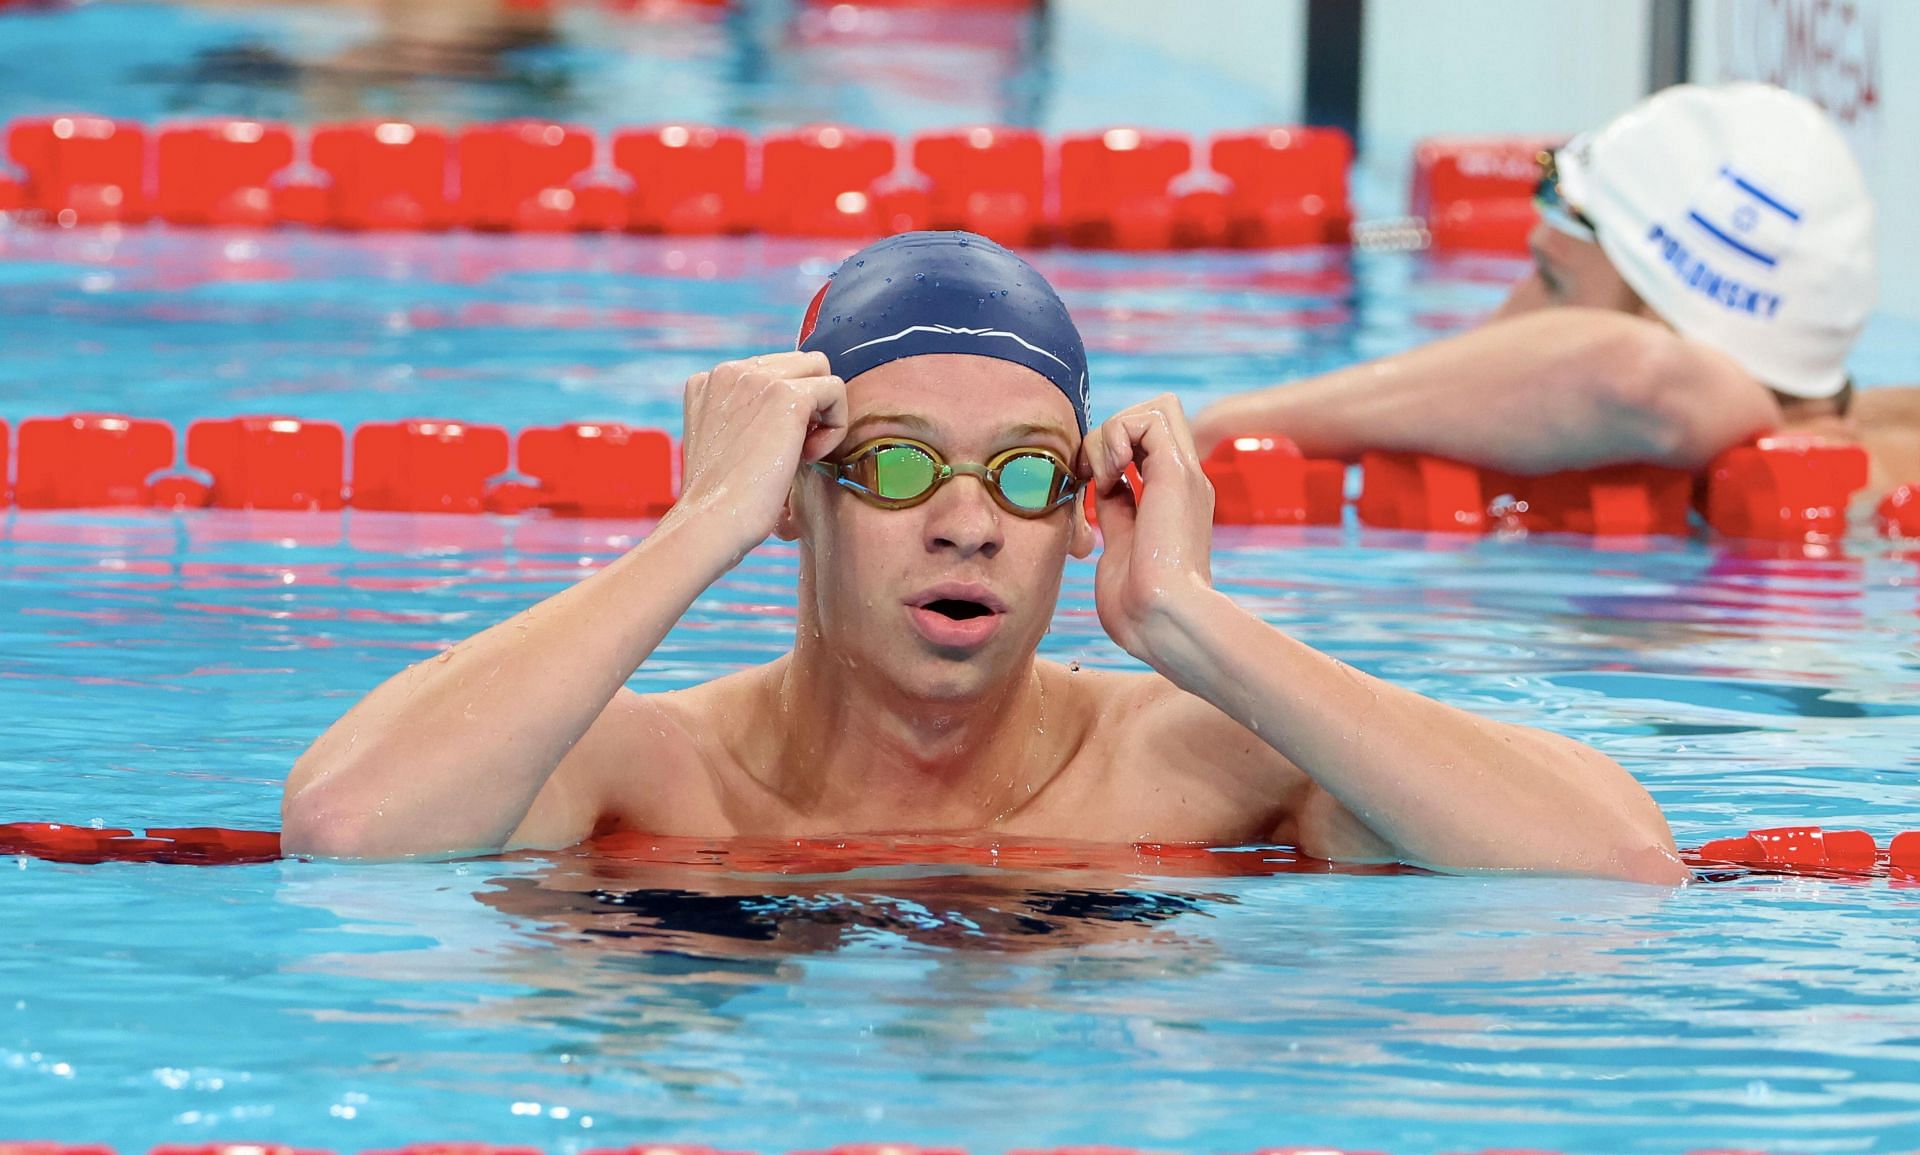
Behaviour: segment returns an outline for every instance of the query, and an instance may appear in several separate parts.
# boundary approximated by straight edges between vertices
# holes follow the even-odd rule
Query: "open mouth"
[[[925,603],[923,608],[956,621],[964,621],[988,615],[995,611],[983,603],[964,599],[942,598]]]

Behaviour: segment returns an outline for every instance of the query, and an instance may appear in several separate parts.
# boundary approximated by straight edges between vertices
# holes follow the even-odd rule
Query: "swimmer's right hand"
[[[796,473],[808,463],[822,459],[838,448],[847,431],[846,387],[822,353],[793,351],[767,354],[726,363],[688,378],[684,390],[683,490],[675,511],[719,513],[739,533],[742,552],[758,544],[775,528]]]

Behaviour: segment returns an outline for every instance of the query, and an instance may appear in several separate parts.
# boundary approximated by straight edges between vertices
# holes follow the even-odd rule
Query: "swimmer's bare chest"
[[[751,681],[711,685],[648,703],[642,715],[663,710],[667,724],[636,725],[624,764],[606,783],[602,829],[637,829],[660,835],[702,837],[808,837],[855,833],[961,833],[1087,841],[1240,844],[1269,841],[1299,800],[1303,778],[1283,759],[1223,715],[1210,727],[1205,718],[1211,707],[1169,699],[1179,693],[1154,675],[1087,671],[1071,675],[1058,722],[1049,727],[1059,741],[1005,762],[981,792],[962,791],[918,805],[874,800],[859,789],[835,790],[833,772],[797,786],[781,762],[796,755],[777,741],[754,740],[778,732],[778,719],[762,716]],[[675,749],[664,748],[657,739],[673,731]],[[875,772],[864,765],[849,769],[849,777]]]

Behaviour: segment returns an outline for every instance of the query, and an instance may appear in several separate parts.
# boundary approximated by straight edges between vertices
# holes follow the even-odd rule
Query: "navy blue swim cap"
[[[850,256],[814,298],[802,323],[798,349],[825,353],[835,374],[846,381],[890,361],[918,355],[952,353],[994,357],[1033,369],[1056,385],[1072,404],[1081,434],[1088,428],[1089,386],[1083,342],[1063,303],[1045,279],[1025,260],[985,237],[963,231],[919,231],[886,237]]]

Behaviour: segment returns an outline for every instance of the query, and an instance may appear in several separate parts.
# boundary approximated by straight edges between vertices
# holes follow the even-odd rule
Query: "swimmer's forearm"
[[[1284,755],[1410,863],[1453,869],[1528,869],[1672,883],[1683,877],[1667,824],[1647,792],[1620,766],[1593,749],[1551,733],[1484,719],[1372,677],[1269,627],[1209,588],[1173,600],[1155,629],[1154,664],[1169,679],[1224,711]]]
[[[1699,469],[1719,450],[1772,427],[1779,417],[1767,394],[1723,357],[1684,341],[1643,318],[1597,310],[1557,308],[1506,318],[1400,355],[1225,399],[1196,418],[1196,439],[1203,450],[1224,437],[1275,432],[1290,437],[1306,456],[1352,460],[1370,449],[1421,452],[1527,475],[1632,462]]]
[[[290,851],[353,858],[498,848],[517,827],[554,770],[701,592],[735,563],[742,551],[719,519],[669,515],[641,545],[569,589],[398,674],[371,692],[315,742],[292,769],[283,806],[283,837]]]

